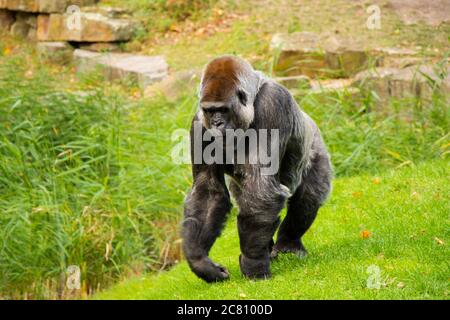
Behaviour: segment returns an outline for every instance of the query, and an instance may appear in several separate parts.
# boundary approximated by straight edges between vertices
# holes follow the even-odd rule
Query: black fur
[[[182,228],[183,247],[186,258],[193,272],[207,282],[220,281],[229,278],[227,270],[209,259],[208,254],[215,240],[219,236],[232,205],[225,181],[225,173],[231,177],[230,189],[239,207],[238,224],[241,253],[239,260],[242,273],[249,278],[270,278],[270,257],[274,257],[280,252],[292,252],[302,255],[307,254],[301,239],[313,222],[320,207],[326,199],[331,189],[332,172],[329,157],[318,128],[310,118],[300,110],[292,96],[284,87],[248,68],[248,64],[239,58],[227,56],[216,59],[206,68],[211,71],[211,64],[231,60],[240,68],[244,68],[249,75],[240,70],[239,75],[230,78],[237,79],[234,85],[209,84],[211,88],[230,87],[234,88],[233,93],[205,92],[211,96],[228,96],[234,117],[240,117],[235,108],[245,108],[244,104],[250,104],[253,109],[253,117],[246,127],[256,129],[279,129],[280,159],[280,168],[277,174],[263,176],[260,172],[261,166],[252,164],[219,165],[193,164],[193,187],[186,199],[184,213],[185,217]],[[286,203],[288,207],[287,216],[281,224],[279,215]],[[208,78],[225,79],[231,76],[208,74]],[[191,129],[191,145],[202,136],[195,136]],[[204,120],[200,110],[193,121]],[[280,225],[278,236],[275,244],[272,238]],[[212,68],[211,72],[220,73],[224,70]],[[242,106],[232,106],[237,101],[241,101]],[[241,82],[246,91],[240,91]],[[260,84],[254,84],[256,78]]]

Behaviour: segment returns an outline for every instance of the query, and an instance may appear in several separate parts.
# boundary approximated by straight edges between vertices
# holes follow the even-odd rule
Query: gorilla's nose
[[[218,129],[222,129],[224,126],[224,122],[222,121],[213,121],[212,124],[213,127]]]

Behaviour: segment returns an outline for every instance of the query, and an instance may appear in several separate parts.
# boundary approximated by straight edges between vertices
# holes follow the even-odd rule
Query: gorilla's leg
[[[304,189],[301,185],[289,200],[288,205],[287,214],[282,223],[279,230],[276,242],[272,250],[271,256],[272,258],[276,257],[279,252],[289,252],[294,253],[300,256],[305,256],[307,252],[303,245],[301,238],[311,226],[315,219],[320,205],[314,198],[310,198],[304,194]]]
[[[331,179],[332,173],[329,159],[327,154],[317,154],[313,160],[311,167],[303,178],[302,182],[288,202],[287,214],[280,227],[278,233],[277,240],[272,250],[271,257],[276,257],[279,252],[291,252],[302,256],[308,254],[303,245],[301,238],[311,226],[317,215],[318,210],[328,195],[331,188]]]
[[[185,218],[182,225],[183,247],[185,256],[192,271],[199,277],[208,282],[220,281],[229,278],[228,271],[223,267],[211,261],[208,255],[211,248],[216,239],[220,234],[227,216],[231,208],[230,198],[223,177],[219,177],[215,174],[210,172],[202,172],[196,176],[193,187],[186,200],[185,205]]]
[[[232,184],[231,189],[237,200],[240,209],[238,217],[238,229],[240,241],[241,254],[239,258],[240,266],[242,273],[249,278],[268,278],[271,276],[270,271],[270,251],[273,244],[273,236],[279,224],[279,214],[283,207],[288,194],[278,183],[272,182],[268,183],[261,180],[260,182],[255,182],[238,187],[236,184]]]

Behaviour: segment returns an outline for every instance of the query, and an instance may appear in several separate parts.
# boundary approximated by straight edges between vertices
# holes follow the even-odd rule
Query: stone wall
[[[134,31],[135,25],[127,14],[126,10],[111,8],[98,8],[94,6],[99,0],[0,0],[0,24],[1,30],[9,32],[15,36],[41,41],[60,41],[83,42],[120,42],[130,40]],[[73,5],[78,6],[76,13],[67,11]]]

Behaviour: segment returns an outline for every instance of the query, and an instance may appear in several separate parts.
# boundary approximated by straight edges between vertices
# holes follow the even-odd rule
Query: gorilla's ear
[[[247,97],[247,92],[246,94],[245,90],[241,89],[237,89],[237,96],[241,104],[246,105],[247,105],[248,98]]]

